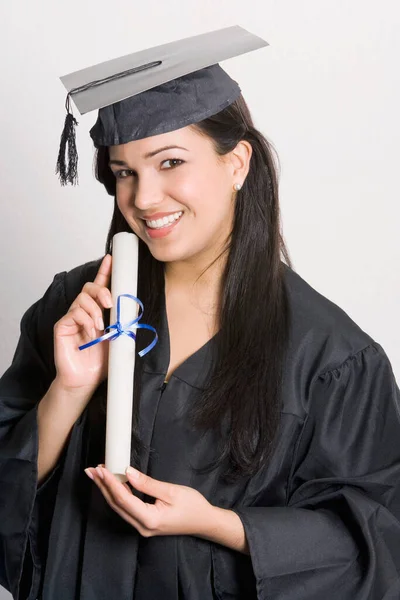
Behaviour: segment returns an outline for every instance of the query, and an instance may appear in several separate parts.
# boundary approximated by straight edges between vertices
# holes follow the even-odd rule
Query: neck
[[[175,295],[186,296],[192,298],[197,298],[200,302],[215,306],[218,303],[221,277],[226,263],[227,254],[225,253],[212,264],[213,258],[210,257],[199,260],[192,259],[185,261],[173,262],[165,264],[165,279],[166,293]]]
[[[227,253],[225,253],[215,260],[214,256],[193,257],[187,260],[177,261],[165,263],[165,279],[175,285],[191,287],[194,283],[204,285],[208,285],[212,282],[219,281],[226,263]]]

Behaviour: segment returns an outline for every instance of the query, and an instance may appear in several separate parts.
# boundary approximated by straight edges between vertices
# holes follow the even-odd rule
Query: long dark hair
[[[221,430],[223,422],[228,424],[229,435],[221,436],[221,446],[218,459],[208,468],[213,468],[223,463],[226,467],[224,473],[229,480],[252,475],[268,462],[274,447],[280,420],[282,371],[289,334],[289,308],[284,280],[285,264],[292,265],[281,234],[276,154],[271,145],[255,127],[245,100],[240,96],[238,100],[219,113],[193,126],[200,133],[210,138],[218,155],[224,155],[232,151],[241,140],[249,141],[253,149],[248,176],[236,198],[234,224],[226,248],[226,261],[220,285],[219,333],[216,337],[216,360],[206,388],[191,415],[194,425],[203,430]],[[159,321],[164,280],[164,264],[154,258],[144,243],[139,239],[139,260],[138,295],[146,305],[146,322],[156,325]],[[115,198],[116,191],[115,178],[108,165],[109,157],[108,148],[99,147],[96,158],[96,177],[114,197],[114,210],[106,245],[106,252],[112,252],[112,238],[115,233],[131,230],[118,208]],[[140,447],[137,429],[140,382],[138,361],[136,361],[134,423],[136,446]]]

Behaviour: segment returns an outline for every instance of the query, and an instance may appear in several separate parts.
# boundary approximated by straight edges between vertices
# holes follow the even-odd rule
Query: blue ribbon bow
[[[130,328],[137,329],[141,328],[150,330],[155,333],[155,338],[147,347],[138,353],[141,358],[154,347],[158,340],[158,336],[156,331],[152,326],[145,324],[138,324],[138,322],[142,317],[144,310],[143,304],[139,299],[132,295],[128,294],[120,294],[117,299],[117,319],[116,323],[105,328],[105,331],[109,329],[112,330],[100,337],[86,344],[79,346],[79,350],[83,350],[98,343],[102,342],[108,339],[111,341],[118,338],[118,337],[123,334],[130,336],[136,343],[136,336]],[[120,305],[122,297],[130,298],[139,304],[141,311],[137,317],[129,323],[122,325],[120,319]]]

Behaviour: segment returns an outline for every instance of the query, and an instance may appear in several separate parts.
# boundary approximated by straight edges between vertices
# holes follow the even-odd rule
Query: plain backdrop
[[[238,24],[269,41],[269,47],[223,63],[223,67],[239,82],[258,127],[276,147],[281,163],[280,187],[284,234],[296,271],[321,293],[339,305],[368,333],[384,347],[400,380],[399,173],[400,122],[398,117],[400,102],[400,6],[397,0],[193,0],[178,1],[71,0],[67,2],[16,0],[0,3],[2,34],[0,38],[1,76],[0,115],[1,122],[0,289],[0,374],[9,366],[18,339],[20,318],[25,310],[42,295],[55,274],[102,255],[113,202],[93,176],[93,151],[88,132],[95,119],[94,113],[80,117],[78,131],[80,186],[61,189],[54,171],[64,116],[65,91],[58,76],[137,50],[227,26]],[[10,597],[0,590],[0,600]]]

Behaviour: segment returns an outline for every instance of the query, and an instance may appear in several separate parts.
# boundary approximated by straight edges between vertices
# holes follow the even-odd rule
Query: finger
[[[96,336],[96,330],[94,321],[86,311],[79,307],[69,311],[60,321],[58,321],[54,327],[54,333],[56,336],[69,335],[75,335],[78,331],[83,329],[91,340]]]
[[[94,283],[102,287],[108,287],[110,282],[111,272],[112,258],[110,254],[106,254],[106,255],[103,259],[95,278]]]
[[[100,330],[104,330],[103,311],[95,299],[85,292],[81,292],[71,306],[70,310],[75,310],[73,309],[79,308],[83,309],[92,319],[96,329]]]
[[[145,533],[145,529],[138,520],[133,517],[125,508],[115,503],[114,499],[110,492],[109,488],[105,484],[96,472],[96,469],[90,469],[93,475],[93,480],[100,490],[109,506],[120,516],[143,535]]]
[[[104,477],[101,481],[102,485],[106,486],[113,505],[121,508],[145,528],[151,529],[155,527],[154,516],[154,505],[149,505],[138,498],[129,491],[129,493],[127,487],[123,486],[119,480],[111,473],[106,469],[99,469]]]
[[[111,508],[140,532],[144,536],[149,536],[152,530],[155,530],[153,521],[155,520],[149,510],[154,511],[154,507],[143,502],[134,496],[126,484],[123,484],[113,476],[110,472],[105,469],[100,469],[101,477],[98,469],[90,469],[96,484],[97,484]]]
[[[152,478],[129,466],[126,473],[129,483],[136,489],[148,495],[166,502],[171,502],[174,493],[174,489],[178,486],[167,482],[163,482]]]
[[[122,484],[129,493],[130,494],[132,494],[132,490],[131,489],[126,482],[121,482]],[[101,463],[97,466],[99,467],[106,468],[106,465],[103,463]]]
[[[76,298],[72,304],[71,308],[81,304],[82,294],[86,297],[88,296],[96,302],[101,309],[105,308],[109,308],[113,305],[111,292],[108,288],[100,286],[92,282],[87,282],[83,287],[81,292]]]

